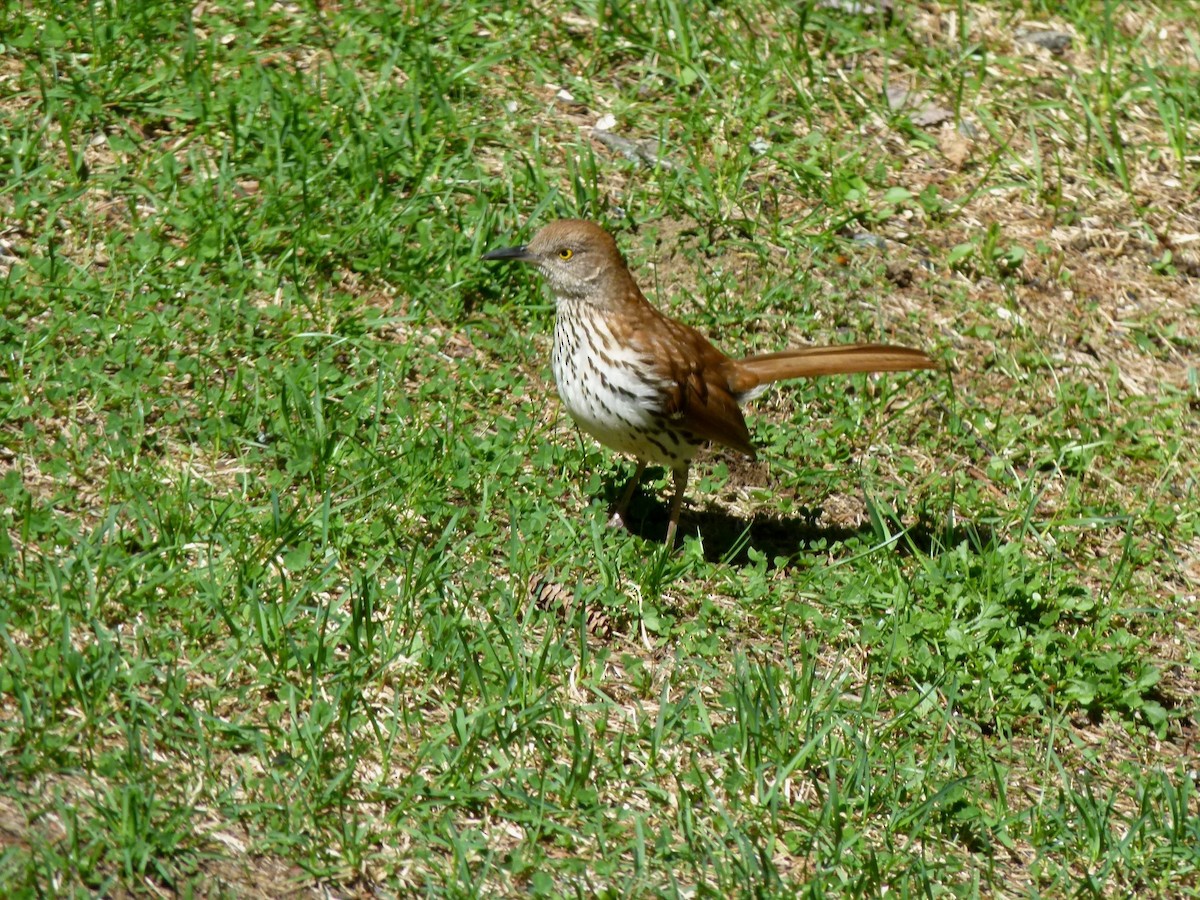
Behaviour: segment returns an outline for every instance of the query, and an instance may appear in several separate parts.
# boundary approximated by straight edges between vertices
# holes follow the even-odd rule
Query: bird
[[[551,366],[561,402],[577,425],[603,445],[636,459],[635,471],[618,500],[608,524],[624,528],[633,494],[649,464],[666,466],[672,473],[673,488],[665,543],[673,548],[692,459],[709,442],[729,447],[754,459],[756,454],[741,407],[778,381],[835,374],[933,369],[937,364],[921,349],[872,343],[798,348],[735,359],[723,353],[696,329],[657,310],[639,289],[612,235],[593,221],[563,218],[544,225],[527,244],[490,250],[481,259],[491,262],[520,262],[536,268],[548,286],[556,308]]]

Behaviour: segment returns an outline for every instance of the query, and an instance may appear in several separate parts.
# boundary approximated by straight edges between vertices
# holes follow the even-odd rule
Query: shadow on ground
[[[866,545],[888,543],[890,534],[896,553],[935,555],[966,540],[977,550],[994,546],[997,539],[991,528],[971,523],[957,523],[952,526],[923,517],[905,530],[897,522],[907,518],[904,510],[889,511],[886,530],[870,520],[853,528],[821,524],[823,511],[820,507],[803,509],[800,514],[784,517],[762,513],[748,518],[732,514],[719,507],[711,506],[704,509],[685,509],[679,525],[679,539],[698,534],[703,542],[705,559],[740,566],[750,561],[749,551],[753,549],[765,555],[773,568],[778,558],[787,559],[853,540]],[[639,489],[630,504],[628,523],[630,532],[648,541],[658,543],[664,539],[669,519],[669,505]]]

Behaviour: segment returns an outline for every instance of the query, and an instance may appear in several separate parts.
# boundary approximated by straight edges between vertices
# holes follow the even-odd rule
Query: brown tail
[[[868,372],[901,371],[935,368],[936,364],[925,352],[916,349],[879,344],[856,344],[796,349],[749,357],[736,362],[737,382],[733,389],[740,393],[777,381],[796,378]]]

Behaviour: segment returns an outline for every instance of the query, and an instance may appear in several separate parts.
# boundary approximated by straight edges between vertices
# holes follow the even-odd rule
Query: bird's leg
[[[689,473],[689,465],[685,463],[683,469],[673,469],[674,494],[671,501],[669,520],[665,543],[669,547],[673,548]]]
[[[635,472],[629,480],[607,524],[610,527],[627,528],[626,516],[629,504],[647,466],[647,461],[638,458]]]

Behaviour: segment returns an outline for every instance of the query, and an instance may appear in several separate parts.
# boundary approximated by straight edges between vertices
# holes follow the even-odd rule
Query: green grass
[[[891,19],[806,3],[529,5],[134,3],[10,3],[0,14],[0,886],[5,895],[157,893],[505,896],[1200,896],[1200,797],[1197,790],[1200,392],[1200,80],[1200,3],[898,3]],[[676,553],[664,550],[667,478],[650,479],[634,501],[632,534],[603,527],[627,465],[576,431],[556,400],[548,364],[552,306],[529,273],[486,266],[478,257],[566,214],[604,221],[655,301],[738,355],[809,341],[886,340],[928,348],[944,371],[780,386],[750,411],[760,463],[714,452],[697,461]],[[622,137],[658,141],[671,166],[645,167],[594,143],[587,130],[606,113]],[[1021,42],[1021,29],[1046,25],[1073,35],[1062,57]],[[892,108],[889,86],[926,92],[912,107]]]

